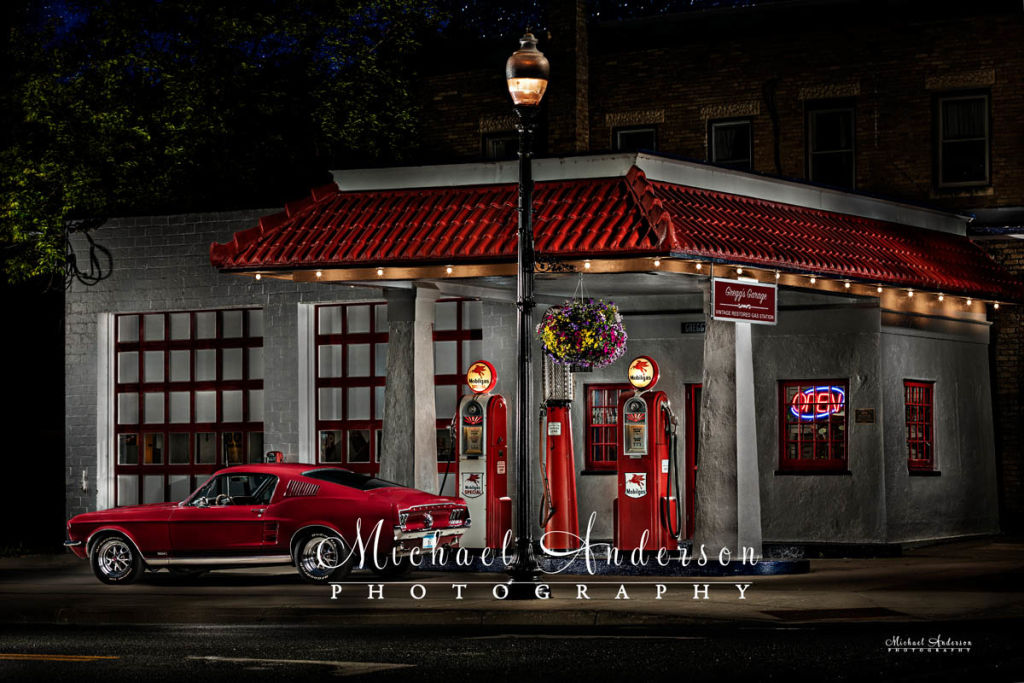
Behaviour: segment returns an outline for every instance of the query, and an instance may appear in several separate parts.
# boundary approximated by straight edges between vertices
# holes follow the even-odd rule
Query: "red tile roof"
[[[673,255],[842,278],[1007,301],[1024,301],[1022,283],[1007,273],[966,237],[904,225],[649,180],[636,166],[625,177],[538,182],[535,191],[535,232],[538,255],[559,259]],[[501,185],[345,192],[332,185],[315,190],[310,198],[288,205],[285,212],[262,218],[256,227],[237,233],[231,242],[211,245],[211,263],[228,272],[499,262],[516,261],[516,185]]]

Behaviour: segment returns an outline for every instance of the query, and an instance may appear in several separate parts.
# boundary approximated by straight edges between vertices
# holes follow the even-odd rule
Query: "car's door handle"
[[[266,508],[254,508],[250,511],[260,516],[266,512]]]

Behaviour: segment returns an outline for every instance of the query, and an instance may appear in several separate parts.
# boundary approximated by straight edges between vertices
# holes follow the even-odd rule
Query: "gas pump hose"
[[[552,505],[552,498],[550,484],[546,467],[545,450],[545,445],[546,441],[545,434],[546,406],[542,405],[540,409],[538,426],[539,444],[538,452],[540,469],[543,479],[543,494],[539,514],[539,526],[543,529],[550,520],[555,514],[556,510]]]
[[[449,452],[444,474],[437,495],[441,496],[448,478],[452,462],[454,462],[457,456],[456,439],[456,424],[458,416],[458,407],[453,415],[448,428],[449,436]],[[456,496],[458,493],[458,487],[456,487]]]
[[[677,419],[669,406],[662,407],[667,412],[666,430],[669,436],[671,453],[669,459],[668,484],[669,500],[662,512],[662,522],[672,537],[678,541],[682,526],[682,516],[680,491],[678,474],[677,453],[678,440],[677,435]],[[675,495],[676,507],[674,516],[670,511],[671,500],[674,489]]]

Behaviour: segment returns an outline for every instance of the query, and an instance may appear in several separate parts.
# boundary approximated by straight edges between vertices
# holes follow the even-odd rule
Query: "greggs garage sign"
[[[714,278],[712,290],[712,315],[713,319],[773,325],[777,323],[777,289],[775,284],[765,284],[757,282]]]

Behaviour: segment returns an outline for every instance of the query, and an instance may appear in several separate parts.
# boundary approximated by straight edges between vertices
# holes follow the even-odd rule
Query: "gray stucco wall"
[[[903,542],[998,531],[998,508],[996,496],[996,477],[988,352],[988,325],[973,323],[953,324],[936,322],[912,328],[883,326],[881,337],[882,366],[886,380],[882,388],[883,400],[886,407],[885,449],[886,453],[885,490],[888,512],[888,542]],[[939,476],[918,476],[910,474],[907,467],[903,383],[904,379],[934,381],[934,459]],[[896,316],[889,316],[887,322],[901,322]]]

